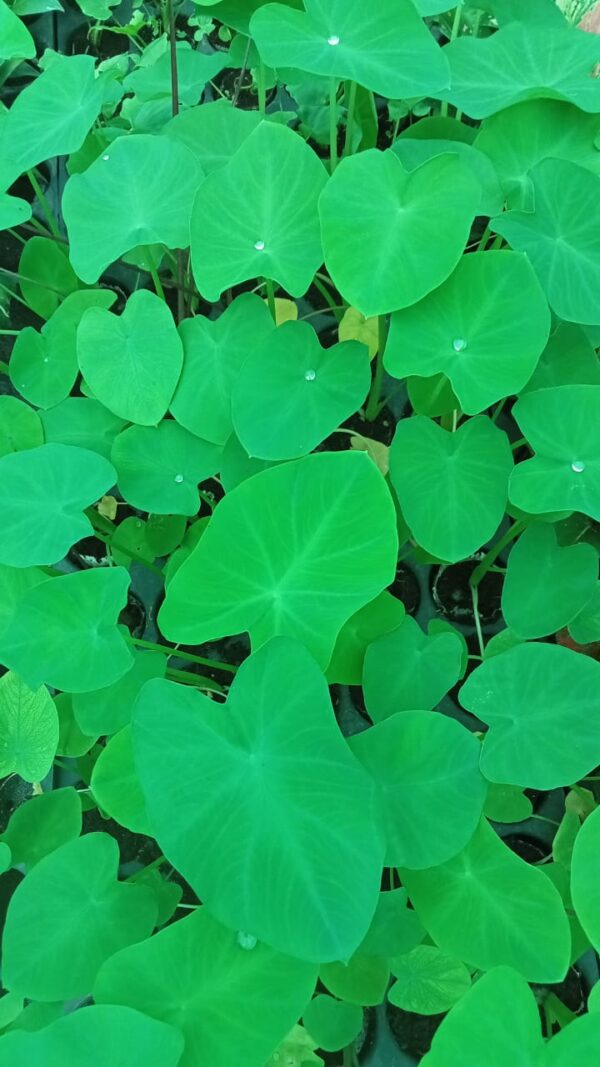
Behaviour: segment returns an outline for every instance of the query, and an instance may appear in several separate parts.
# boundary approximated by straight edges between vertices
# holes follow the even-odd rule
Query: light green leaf
[[[151,679],[164,677],[168,660],[162,653],[150,651],[136,651],[130,661],[131,665],[124,674],[111,684],[91,692],[76,692],[72,697],[74,716],[80,728],[86,734],[96,736],[114,734],[130,723],[133,706],[140,691],[147,681]]]
[[[236,675],[225,710],[196,691],[164,681],[148,682],[139,697],[133,715],[134,753],[150,821],[162,851],[191,884],[212,913],[231,928],[241,930],[299,958],[315,961],[347,958],[363,939],[376,907],[384,846],[377,823],[375,786],[348,749],[335,723],[326,683],[314,660],[298,642],[278,637],[245,661]],[[306,788],[309,765],[311,787]],[[345,872],[355,872],[350,882]]]
[[[46,442],[54,442],[89,449],[109,460],[113,441],[125,424],[124,420],[115,415],[94,398],[77,397],[68,397],[55,406],[45,411],[39,412]]]
[[[262,59],[271,67],[291,67],[338,80],[352,80],[381,95],[396,98],[429,96],[449,85],[449,73],[445,58],[418,16],[410,0],[382,0],[376,5],[367,6],[360,0],[304,0],[306,14],[277,3],[261,6],[251,19],[250,29]]]
[[[203,174],[192,153],[182,144],[159,135],[136,134],[117,138],[83,174],[72,174],[64,188],[62,208],[70,240],[70,260],[77,274],[84,282],[93,284],[114,260],[140,245],[164,244],[169,248],[186,248],[189,243],[189,227],[192,203]]]
[[[407,907],[407,893],[405,889],[397,889],[380,893],[376,910],[370,927],[357,953],[357,957],[365,955],[369,956],[391,957],[408,952],[423,940],[425,932],[413,908]]]
[[[3,0],[0,0],[0,62],[9,60],[30,59],[36,55],[35,42],[26,26]]]
[[[356,411],[368,393],[371,381],[369,354],[366,345],[350,341],[322,348],[315,330],[306,322],[287,322],[265,336],[251,351],[236,377],[232,395],[232,419],[237,436],[249,455],[263,459],[292,459],[309,453],[335,429]]]
[[[363,1012],[359,1006],[339,1001],[325,994],[320,994],[311,1001],[304,1012],[303,1023],[318,1047],[326,1051],[336,1051],[342,1049],[351,1044],[358,1035],[363,1024]]]
[[[90,784],[94,798],[102,811],[132,832],[152,836],[152,829],[148,821],[143,793],[134,766],[131,730],[129,724],[113,736],[102,751],[95,764]]]
[[[386,865],[420,869],[442,863],[458,853],[469,841],[480,821],[486,790],[486,784],[479,769],[480,742],[458,722],[441,714],[424,711],[404,711],[350,738],[350,748],[374,779],[380,791],[387,847]]]
[[[195,280],[202,295],[209,301],[216,302],[226,288],[260,276],[275,280],[294,298],[303,295],[309,287],[322,259],[317,208],[318,197],[327,180],[325,169],[316,155],[298,134],[279,124],[264,121],[246,139],[227,165],[209,175],[200,186],[194,205],[191,228],[192,263]]]
[[[11,196],[5,192],[0,192],[0,230],[6,229],[18,226],[29,221],[32,216],[32,209],[30,204],[25,200]]]
[[[502,611],[507,624],[521,638],[538,638],[552,634],[573,621],[591,599],[596,587],[598,570],[598,553],[591,544],[581,543],[562,547],[558,544],[555,527],[547,523],[539,522],[527,528],[511,550],[502,593]]]
[[[456,139],[428,139],[424,136],[420,137],[400,136],[391,146],[392,151],[398,156],[406,170],[412,171],[433,157],[449,153],[457,155],[472,172],[480,187],[477,214],[491,216],[502,210],[504,205],[504,197],[498,176],[491,160],[482,152],[469,143]]]
[[[584,644],[600,640],[600,582],[597,582],[590,600],[585,607],[569,624],[569,631],[571,636],[577,643]]]
[[[484,809],[484,815],[490,820],[502,823],[512,823],[524,821],[530,817],[533,811],[533,806],[531,801],[519,787],[505,784],[489,783]]]
[[[310,965],[275,952],[262,943],[246,948],[244,939],[217,923],[203,907],[191,915],[169,926],[150,939],[129,948],[106,961],[95,984],[94,997],[97,1002],[123,1003],[180,1028],[185,1036],[185,1050],[177,1067],[194,1067],[203,1062],[221,1067],[261,1067],[298,1018],[311,995],[316,978],[315,969]]]
[[[253,475],[261,472],[275,465],[274,463],[250,457],[239,441],[236,435],[232,432],[223,450],[220,476],[224,489],[228,493],[233,489]]]
[[[23,864],[29,869],[54,850],[68,841],[79,836],[82,824],[82,812],[80,796],[72,786],[57,789],[32,797],[14,811],[1,840],[10,847],[13,865]]]
[[[357,1005],[373,1007],[381,1003],[384,998],[390,975],[389,961],[385,958],[370,957],[357,953],[349,961],[326,963],[320,969],[319,976],[320,980],[330,992],[340,999]]]
[[[188,42],[182,41],[176,44],[176,55],[178,79],[178,102],[188,107],[198,103],[207,82],[211,81],[227,65],[226,56],[221,52],[206,53],[191,47]],[[147,101],[165,98],[171,103],[171,55],[168,49],[152,64],[137,67],[122,81],[126,93],[133,93],[139,101]]]
[[[394,959],[392,965],[392,973],[396,979],[388,994],[388,1001],[403,1010],[423,1015],[431,1015],[447,1011],[468,992],[471,985],[471,978],[468,968],[459,960],[440,951],[437,947],[430,945],[419,945],[407,954]]]
[[[326,186],[319,203],[325,260],[333,281],[347,301],[368,317],[410,306],[445,281],[457,264],[466,244],[479,201],[479,184],[463,161],[450,154],[436,156],[409,173],[393,151],[382,152],[373,149],[343,160]],[[444,227],[439,229],[440,213],[444,218]],[[369,189],[369,197],[365,200],[364,189]]]
[[[119,613],[126,603],[129,575],[124,568],[76,572],[45,580],[34,586],[20,600],[7,630],[0,634],[0,659],[21,675],[33,690],[43,683],[68,692],[83,692],[111,684],[127,671],[132,661],[131,653],[116,624]]]
[[[3,960],[3,981],[7,988],[31,999],[43,1001],[63,1000],[89,995],[100,965],[121,948],[149,936],[156,920],[156,906],[153,895],[147,887],[117,881],[119,854],[117,842],[106,834],[90,833],[65,844],[40,860],[14,892],[8,909],[2,942]]]
[[[60,560],[73,543],[92,532],[92,525],[82,511],[99,498],[114,484],[116,477],[114,469],[104,458],[90,451],[67,445],[45,444],[36,448],[8,454],[0,459],[0,506],[3,516],[3,535],[0,547],[0,561],[11,566],[23,567],[40,564],[53,564]]]
[[[398,379],[413,374],[426,377],[443,372],[450,380],[464,412],[472,415],[481,412],[500,399],[519,391],[529,380],[548,339],[550,328],[550,314],[543,291],[526,256],[520,253],[493,251],[464,255],[457,268],[444,284],[418,303],[393,314],[385,356],[386,369]]]
[[[71,694],[62,693],[57,695],[54,699],[59,719],[59,740],[56,755],[77,758],[88,752],[96,741],[98,735],[88,736],[81,731],[74,717]]]
[[[515,968],[529,981],[549,983],[562,981],[570,963],[570,929],[560,896],[552,883],[538,870],[512,853],[486,822],[482,821],[481,826],[462,853],[446,863],[426,870],[414,871],[402,869],[400,875],[418,915],[431,937],[442,950],[461,959],[471,967],[486,970],[504,964]]]
[[[0,458],[8,454],[36,447],[42,444],[44,440],[44,431],[38,413],[22,401],[10,395],[1,395],[0,400]]]
[[[28,305],[42,318],[49,319],[63,299],[78,288],[78,281],[69,261],[67,251],[53,239],[41,237],[32,237],[25,244],[19,262],[19,283],[21,291]]]
[[[177,116],[167,123],[162,132],[166,135],[182,142],[194,153],[205,174],[209,174],[227,163],[250,134],[263,119],[259,112],[245,110],[232,106],[231,101],[222,98],[215,101],[181,111]]]
[[[398,423],[390,451],[390,472],[404,518],[420,546],[439,559],[455,562],[467,557],[492,537],[501,522],[507,502],[508,482],[513,462],[507,435],[484,416],[478,416],[463,423],[455,433],[447,432],[427,417],[416,416]],[[436,500],[435,510],[431,506],[431,500]]]
[[[554,328],[532,376],[521,393],[564,385],[579,384],[600,385],[600,363],[596,351],[586,336],[582,328],[570,323],[559,322]]]
[[[0,634],[4,632],[9,624],[18,605],[29,589],[47,579],[48,575],[41,569],[36,567],[26,568],[13,568],[0,564]]]
[[[164,515],[175,514],[194,516],[200,507],[198,484],[215,475],[219,467],[221,451],[218,446],[200,439],[172,420],[164,420],[157,426],[132,426],[120,433],[115,439],[110,456],[117,472],[117,480],[120,492],[128,503],[139,509]]]
[[[585,932],[596,949],[600,943],[600,895],[599,891],[600,855],[600,807],[586,818],[576,837],[572,855],[571,872],[571,888],[573,903],[577,916]]]
[[[365,655],[369,645],[382,635],[396,629],[403,621],[405,617],[404,603],[385,591],[354,614],[340,630],[326,674],[329,684],[362,685],[363,667]]]
[[[396,520],[392,501],[382,476],[365,453],[318,453],[293,463],[277,465],[241,483],[220,502],[203,537],[171,581],[158,619],[162,631],[170,641],[196,643],[247,630],[256,649],[274,635],[285,634],[303,641],[324,669],[329,662],[338,632],[350,616],[380,593],[394,579],[397,550]],[[368,526],[362,519],[368,513]]]
[[[459,698],[464,707],[490,726],[483,744],[481,762],[482,771],[491,781],[547,790],[579,780],[600,762],[600,664],[560,645],[541,643],[524,643],[485,662],[474,670],[460,691]]]
[[[43,685],[34,691],[16,674],[10,671],[0,678],[0,779],[14,772],[26,781],[39,782],[47,775],[54,758],[58,741],[58,719],[55,707],[47,689]]]

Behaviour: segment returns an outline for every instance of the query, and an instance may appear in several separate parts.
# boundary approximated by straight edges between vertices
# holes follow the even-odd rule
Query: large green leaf
[[[502,519],[507,501],[508,482],[513,463],[508,438],[487,417],[479,416],[462,424],[455,433],[447,432],[426,416],[416,416],[398,423],[390,452],[390,474],[404,517],[419,545],[437,558],[454,562],[470,555],[493,535]]]
[[[93,992],[97,1002],[122,1003],[181,1028],[185,1038],[185,1051],[177,1067],[194,1067],[201,1063],[230,1067],[262,1067],[296,1021],[312,993],[316,977],[315,969],[310,965],[275,952],[263,944],[256,944],[217,923],[202,907],[191,915],[169,926],[150,939],[126,949],[106,962],[99,975]]]
[[[0,0],[0,62],[8,60],[30,59],[36,55],[35,42],[26,26],[3,0]]]
[[[368,347],[355,341],[347,341],[323,349],[314,330],[307,322],[287,322],[265,336],[253,348],[236,376],[232,397],[232,415],[235,433],[249,455],[263,459],[292,459],[309,453],[326,437],[357,410],[369,391],[371,378]]]
[[[462,645],[458,633],[442,632],[426,635],[415,620],[408,615],[396,628],[381,636],[377,635],[366,651],[362,681],[367,708],[372,719],[378,722],[403,710],[434,708],[458,680],[462,672]]]
[[[39,782],[46,776],[52,765],[58,742],[58,718],[55,706],[47,689],[43,686],[33,692],[19,676],[10,671],[0,679],[0,779],[15,773],[26,781]]]
[[[326,673],[329,682],[350,685],[362,685],[363,667],[366,651],[369,645],[383,634],[395,629],[403,622],[406,613],[403,603],[385,590],[377,597],[349,618],[340,631]]]
[[[483,773],[492,781],[547,790],[579,780],[600,762],[600,663],[559,645],[533,642],[521,644],[486,661],[474,670],[460,692],[460,700],[464,707],[490,725],[483,746],[481,761]]]
[[[440,99],[449,101],[472,118],[481,119],[521,101],[537,97],[547,97],[570,102],[586,112],[600,112],[600,84],[590,77],[593,66],[600,58],[600,43],[595,36],[566,28],[536,27],[535,32],[528,26],[515,22],[485,38],[463,36],[444,49],[450,66],[451,77],[450,90],[434,94]]]
[[[347,959],[364,937],[377,903],[384,844],[379,828],[375,785],[348,749],[335,723],[325,679],[304,647],[288,638],[277,638],[249,658],[237,672],[225,709],[186,687],[158,680],[145,685],[133,714],[134,752],[150,822],[161,848],[218,919],[299,958],[313,961]],[[350,882],[346,872],[355,871]]]
[[[274,322],[264,301],[254,294],[244,293],[235,299],[217,319],[212,320],[199,315],[184,320],[179,328],[184,354],[182,372],[170,405],[170,411],[181,426],[205,440],[224,446],[232,432],[231,393],[242,364],[254,346],[258,347],[266,336],[274,331]]]
[[[66,184],[62,202],[62,208],[70,239],[70,258],[77,275],[85,282],[94,283],[114,260],[140,245],[163,244],[170,248],[186,248],[189,243],[189,227],[192,204],[202,173],[194,155],[181,143],[167,137],[138,134],[117,138],[103,154],[82,174],[73,174]]]
[[[600,808],[596,808],[585,820],[576,837],[572,855],[571,876],[571,890],[573,902],[577,916],[590,940],[597,950],[600,942]]]
[[[58,56],[45,70],[20,92],[8,113],[0,118],[0,157],[6,166],[6,187],[21,173],[52,157],[68,154],[78,150],[100,112],[103,94],[101,81],[95,78],[94,59],[90,55]]]
[[[527,528],[512,549],[509,558],[502,594],[502,611],[507,624],[520,638],[539,638],[554,633],[571,622],[584,608],[595,592],[598,572],[598,553],[592,545],[583,543],[561,547],[557,542],[556,531],[552,525],[540,521]]]
[[[44,440],[44,430],[38,413],[25,403],[17,398],[9,395],[1,395],[0,400],[0,458],[10,453],[36,447],[42,444]]]
[[[115,683],[90,692],[80,692],[73,694],[72,700],[74,717],[81,730],[86,734],[91,736],[110,735],[120,730],[130,722],[133,706],[138,694],[145,683],[152,678],[163,678],[166,670],[167,660],[163,653],[150,651],[136,652],[130,662],[130,668]]]
[[[414,374],[424,378],[443,372],[450,380],[463,410],[469,414],[477,414],[502,398],[519,391],[529,380],[548,338],[550,330],[550,314],[543,291],[526,256],[520,253],[493,251],[463,256],[457,268],[444,284],[415,305],[396,312],[393,316],[385,352],[385,365],[389,373],[399,378]]]
[[[318,197],[327,180],[326,172],[319,158],[298,134],[279,124],[264,121],[246,139],[227,165],[209,175],[200,186],[194,204],[191,228],[192,263],[195,280],[202,295],[209,301],[217,301],[225,289],[246,280],[262,276],[276,281],[294,297],[304,295],[323,259],[317,211]]]
[[[183,1048],[183,1040],[180,1030],[173,1026],[167,1026],[136,1011],[115,1005],[86,1007],[63,1017],[37,1031],[29,1032],[25,1029],[17,1029],[0,1037],[0,1067],[12,1067],[19,1063],[39,1064],[45,1067],[87,1067],[128,1067],[135,1062],[160,1064],[160,1067],[178,1067]]]
[[[218,505],[202,539],[172,579],[159,618],[160,628],[170,640],[194,644],[247,629],[256,648],[275,635],[284,634],[300,639],[325,669],[329,661],[337,634],[346,620],[393,581],[397,554],[396,520],[392,501],[382,476],[365,453],[318,453],[298,461],[273,467],[239,484]]]
[[[548,158],[538,163],[528,172],[534,196],[530,211],[511,210],[490,221],[491,229],[506,239],[513,248],[527,253],[547,296],[551,308],[561,319],[593,325],[600,322],[600,304],[598,298],[600,283],[600,236],[589,220],[600,197],[600,176],[568,160]],[[600,81],[594,79],[593,83],[600,89]]]
[[[151,836],[152,830],[148,820],[144,798],[134,765],[131,730],[129,724],[113,736],[102,750],[94,766],[90,783],[92,793],[100,809],[107,815],[132,832]]]
[[[387,847],[386,865],[420,869],[444,862],[459,852],[471,838],[480,820],[486,793],[486,784],[479,769],[480,742],[458,722],[441,714],[424,711],[404,711],[351,738],[349,746],[375,780],[380,791]]]
[[[100,454],[109,461],[113,440],[126,423],[111,412],[98,401],[92,398],[74,396],[66,398],[55,406],[39,413],[46,443],[55,442],[85,448]]]
[[[117,841],[105,834],[91,833],[66,843],[43,859],[28,873],[11,898],[2,941],[3,983],[10,990],[32,999],[43,1001],[63,1000],[90,994],[99,966],[118,950],[148,936],[156,921],[156,905],[153,894],[147,887],[117,881],[119,854]]]
[[[449,85],[449,71],[444,56],[416,13],[411,0],[381,0],[375,5],[365,5],[363,0],[304,0],[305,12],[297,11],[278,3],[262,5],[251,19],[250,30],[263,60],[271,67],[290,67],[339,80],[350,79],[381,95],[396,98],[429,96]]]
[[[388,994],[389,1001],[403,1010],[425,1015],[430,1015],[447,1011],[466,994],[471,985],[471,975],[464,963],[440,951],[437,947],[429,945],[421,945],[416,947],[409,953],[394,959],[391,970],[396,980]]]
[[[485,970],[504,964],[514,967],[529,981],[554,983],[563,980],[570,963],[570,928],[559,893],[542,872],[527,864],[508,848],[484,820],[463,852],[448,862],[426,870],[400,870],[401,877],[416,910],[431,937],[441,949],[463,960],[471,967]]]
[[[530,393],[521,397],[513,407],[513,415],[535,453],[534,457],[517,465],[510,478],[509,493],[511,502],[526,512],[540,514],[557,511],[579,511],[600,522],[600,386],[584,385],[566,385]]]
[[[109,685],[125,674],[133,660],[128,646],[116,625],[119,613],[126,603],[129,575],[123,567],[76,572],[43,581],[29,589],[18,603],[8,628],[0,634],[0,660],[20,674],[32,690],[44,682],[58,689],[73,692],[84,692]]]
[[[435,156],[450,153],[457,155],[469,168],[480,185],[480,193],[477,210],[477,214],[490,216],[502,210],[504,203],[504,198],[498,176],[491,160],[482,152],[465,142],[448,138],[430,139],[423,136],[410,136],[411,127],[407,127],[401,136],[396,139],[391,148],[407,170],[413,170]]]
[[[413,171],[407,171],[394,152],[373,149],[343,160],[328,183],[319,201],[325,259],[332,278],[346,300],[366,316],[378,315],[411,305],[445,281],[457,264],[466,244],[472,222],[478,208],[479,185],[469,167],[455,155],[449,154],[434,157]],[[444,220],[443,228],[438,224],[441,214]]]
[[[8,454],[0,459],[0,508],[3,518],[3,533],[0,545],[0,562],[19,567],[41,564],[53,564],[60,560],[72,544],[92,531],[91,523],[83,513],[84,509],[98,499],[115,483],[116,474],[110,463],[102,457],[88,450],[60,444],[45,444],[33,449]]]
[[[166,412],[181,372],[183,349],[169,308],[160,298],[148,290],[138,290],[130,296],[120,317],[100,307],[90,308],[83,316],[77,332],[77,356],[82,373],[95,396],[113,413],[126,420],[147,426],[157,424]]]
[[[13,865],[22,864],[30,868],[51,852],[68,841],[79,836],[82,824],[82,808],[80,794],[70,786],[35,795],[15,810],[2,837],[2,841],[10,847]]]
[[[219,467],[221,451],[219,447],[197,437],[172,420],[164,420],[157,426],[132,426],[120,433],[115,439],[110,456],[117,472],[117,482],[123,497],[134,507],[157,514],[194,516],[199,508],[198,484],[215,475]]]
[[[163,128],[163,133],[184,143],[196,156],[204,173],[208,174],[226,164],[250,134],[262,120],[260,112],[245,110],[233,106],[228,99],[221,99],[182,111]]]

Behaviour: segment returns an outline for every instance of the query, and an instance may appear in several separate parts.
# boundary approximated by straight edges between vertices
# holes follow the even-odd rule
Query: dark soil
[[[373,1008],[365,1008],[363,1011],[363,1026],[356,1040],[356,1050],[360,1063],[369,1056],[376,1043],[376,1015]],[[316,1054],[320,1056],[327,1067],[343,1067],[343,1051],[336,1052],[332,1053],[321,1050],[316,1050]],[[324,988],[320,992],[328,992]]]
[[[529,864],[536,864],[546,859],[549,853],[551,846],[549,845],[545,846],[537,839],[524,834],[513,833],[506,836],[502,839],[508,848]]]
[[[471,588],[469,584],[470,577],[480,561],[479,557],[459,562],[459,563],[432,568],[431,577],[431,592],[438,611],[450,621],[474,625],[474,619]],[[478,610],[482,625],[488,625],[494,622],[500,617],[503,576],[497,572],[489,571],[478,586]]]
[[[393,583],[388,588],[389,592],[403,603],[407,614],[411,615],[415,615],[419,608],[421,600],[421,593],[418,579],[412,570],[403,563],[399,563],[396,570],[396,576]]]
[[[102,832],[110,835],[118,842],[120,853],[120,859],[122,864],[134,862],[139,863],[141,867],[145,867],[160,856],[160,850],[155,840],[147,836],[131,832],[112,819],[103,817],[98,809],[94,807],[84,812],[82,822],[82,834],[96,832]]]
[[[434,1035],[445,1017],[445,1013],[427,1016],[405,1011],[388,1002],[386,1006],[386,1012],[390,1029],[399,1047],[405,1052],[419,1058],[423,1056],[430,1050]]]

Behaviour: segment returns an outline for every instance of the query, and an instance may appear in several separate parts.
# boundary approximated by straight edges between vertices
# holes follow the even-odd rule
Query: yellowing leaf
[[[298,307],[295,301],[285,298],[276,297],[275,300],[276,325],[279,326],[288,321],[296,321],[298,318]],[[268,300],[263,301],[268,305]]]
[[[117,500],[113,496],[105,495],[101,499],[97,506],[98,513],[112,521],[115,519],[117,514]]]
[[[353,307],[348,307],[339,325],[338,334],[340,342],[348,340],[356,340],[368,346],[370,360],[377,354],[379,344],[378,335],[378,322],[377,317],[366,318],[362,313]]]
[[[379,469],[384,476],[388,474],[389,468],[389,448],[380,442],[360,435],[353,435],[350,440],[351,448],[354,450],[363,451],[367,453]]]

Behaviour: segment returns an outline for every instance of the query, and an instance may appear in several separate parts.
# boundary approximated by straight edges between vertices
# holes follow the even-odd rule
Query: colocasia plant
[[[600,363],[600,40],[596,5],[536,0],[309,0],[81,1],[0,0],[0,221],[1,235],[0,556],[0,1067],[308,1067],[312,1064],[375,1067],[591,1067],[600,1062]]]

